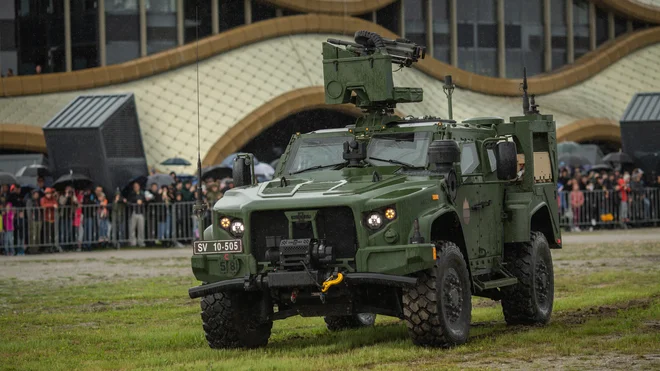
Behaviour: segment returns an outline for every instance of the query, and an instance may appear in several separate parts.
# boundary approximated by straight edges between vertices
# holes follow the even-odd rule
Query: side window
[[[472,173],[476,170],[479,165],[479,158],[476,143],[465,143],[462,145],[461,158],[461,171],[463,175]]]
[[[497,169],[497,163],[496,158],[494,152],[494,148],[488,148],[487,151],[490,167],[490,171],[494,173]]]

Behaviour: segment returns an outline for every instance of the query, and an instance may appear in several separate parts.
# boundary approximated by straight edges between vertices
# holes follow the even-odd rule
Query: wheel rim
[[[463,304],[463,290],[460,279],[457,273],[454,269],[449,269],[445,275],[443,285],[443,294],[444,298],[443,303],[443,310],[448,323],[454,327],[461,317]]]
[[[372,313],[359,313],[356,315],[358,320],[364,325],[370,325],[374,323],[376,315]]]
[[[536,296],[537,302],[540,309],[545,312],[549,309],[550,301],[550,276],[548,272],[548,267],[546,261],[543,259],[539,259],[535,269],[535,276],[534,280]]]

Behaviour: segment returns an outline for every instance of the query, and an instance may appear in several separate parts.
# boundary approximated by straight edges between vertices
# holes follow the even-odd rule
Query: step
[[[484,282],[474,281],[477,287],[482,290],[490,289],[507,286],[514,285],[518,283],[517,278],[513,277],[509,277],[507,278],[503,278]]]

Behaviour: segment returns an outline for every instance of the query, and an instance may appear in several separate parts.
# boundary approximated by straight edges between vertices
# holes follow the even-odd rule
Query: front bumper
[[[232,279],[199,286],[189,289],[189,294],[190,298],[198,298],[220,292],[229,291],[245,291],[262,290],[276,288],[291,288],[316,287],[319,281],[314,278],[319,276],[317,271],[296,271],[292,272],[273,272],[250,277]],[[413,277],[401,276],[376,273],[345,273],[343,282],[348,285],[370,284],[394,287],[408,287],[416,285],[417,279]]]

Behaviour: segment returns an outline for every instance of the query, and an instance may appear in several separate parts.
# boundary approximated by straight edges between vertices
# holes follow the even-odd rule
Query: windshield
[[[292,154],[290,161],[287,161],[286,173],[295,173],[307,169],[334,165],[344,162],[343,157],[343,143],[350,140],[351,136],[336,136],[332,137],[325,137],[305,138],[301,139],[296,142],[296,147]]]
[[[367,153],[369,161],[379,166],[383,166],[390,165],[392,162],[405,163],[415,167],[425,167],[427,164],[427,153],[431,138],[432,133],[428,132],[411,132],[409,133],[400,133],[382,134],[374,135],[369,144]]]

